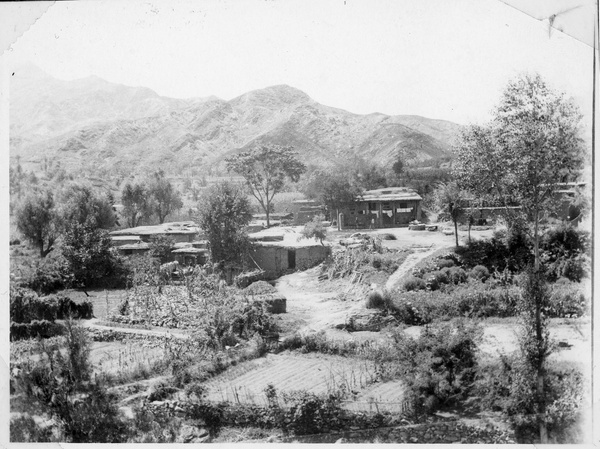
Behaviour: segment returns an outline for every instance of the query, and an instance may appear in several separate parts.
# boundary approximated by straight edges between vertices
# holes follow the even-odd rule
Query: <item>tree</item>
[[[67,223],[63,237],[62,254],[65,259],[74,284],[84,288],[89,287],[103,279],[121,274],[122,263],[112,243],[107,231],[93,225],[93,218],[82,224],[75,222]]]
[[[247,236],[242,230],[250,221],[252,217],[250,204],[244,189],[237,185],[229,182],[220,182],[206,189],[201,196],[198,207],[199,214],[197,218],[200,226],[206,234],[209,241],[211,256],[213,263],[221,263],[232,266],[238,266],[243,264],[248,243]]]
[[[401,155],[398,155],[392,166],[392,169],[395,174],[399,176],[400,175],[404,172],[405,164],[403,159]]]
[[[303,193],[309,198],[313,198],[326,205],[328,209],[336,217],[331,217],[332,221],[337,218],[339,210],[352,205],[363,192],[347,167],[337,165],[328,169],[316,168],[310,171],[310,175],[303,188]]]
[[[180,193],[176,190],[169,180],[165,178],[163,170],[157,171],[149,182],[148,191],[152,197],[152,210],[158,217],[160,224],[164,223],[166,217],[175,211],[181,209],[183,205]]]
[[[526,75],[509,82],[494,113],[492,122],[486,126],[472,126],[465,131],[457,148],[457,157],[453,167],[459,183],[462,187],[500,199],[507,207],[512,200],[521,206],[522,216],[533,227],[534,259],[531,287],[527,294],[532,298],[534,313],[528,314],[537,347],[544,347],[546,340],[542,313],[544,296],[540,257],[540,223],[547,213],[552,210],[553,194],[558,184],[575,180],[579,175],[585,159],[583,142],[579,135],[579,122],[581,117],[575,105],[562,94],[551,90],[539,75]],[[544,395],[544,380],[547,355],[542,352],[539,358],[530,361],[537,377],[536,399],[538,407],[538,416],[543,417],[547,411]],[[540,419],[540,437],[542,444],[547,442],[546,420]]]
[[[52,192],[49,190],[36,190],[28,195],[16,211],[16,223],[18,229],[25,239],[29,240],[40,252],[40,257],[44,258],[53,250],[55,241],[58,236],[58,219]]]
[[[150,199],[150,194],[144,184],[138,183],[135,184],[127,183],[122,190],[121,202],[124,207],[122,213],[125,218],[128,227],[135,227],[139,226],[141,221],[150,217],[152,213],[152,205]]]
[[[302,174],[306,171],[306,166],[296,158],[297,154],[289,147],[283,147],[275,145],[261,145],[252,150],[243,152],[230,158],[226,159],[227,170],[243,176],[252,194],[259,202],[266,215],[267,227],[270,226],[270,214],[273,197],[284,187],[286,179],[297,182]]]
[[[324,245],[323,241],[327,235],[327,229],[323,226],[323,222],[325,218],[323,215],[315,215],[312,220],[306,224],[301,233],[301,236],[299,236],[299,240],[303,238],[309,239],[313,238],[321,243],[321,245]]]
[[[149,251],[150,257],[155,257],[159,259],[161,263],[165,263],[170,261],[174,258],[171,253],[175,246],[175,242],[173,238],[167,236],[161,235],[150,236]]]
[[[440,183],[434,192],[434,202],[438,209],[449,216],[453,220],[455,234],[456,246],[459,247],[458,232],[458,222],[463,216],[467,215],[467,195],[465,191],[461,190],[455,182],[449,183]]]
[[[110,194],[98,194],[91,186],[83,184],[71,184],[62,193],[61,197],[60,218],[63,222],[63,226],[67,227],[75,223],[95,228],[109,229],[115,226],[117,219]]]

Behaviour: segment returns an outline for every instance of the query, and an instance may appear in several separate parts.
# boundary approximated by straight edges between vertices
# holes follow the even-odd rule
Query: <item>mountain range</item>
[[[96,173],[133,173],[159,167],[172,175],[196,167],[202,170],[218,165],[227,156],[262,143],[270,143],[293,146],[302,161],[314,164],[327,164],[357,155],[381,164],[391,163],[401,152],[407,162],[442,158],[450,155],[451,145],[461,126],[451,122],[410,115],[391,116],[378,113],[360,115],[320,104],[298,89],[285,85],[278,85],[252,91],[228,101],[215,97],[184,99],[166,98],[146,87],[131,87],[109,82],[94,76],[71,81],[58,80],[32,65],[25,65],[15,70],[10,82],[10,146],[11,158],[19,157],[22,164],[57,163],[68,171],[91,170]]]

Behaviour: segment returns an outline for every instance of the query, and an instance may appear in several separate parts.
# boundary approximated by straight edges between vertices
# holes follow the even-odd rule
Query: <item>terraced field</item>
[[[332,393],[342,388],[350,393],[344,407],[354,410],[393,410],[397,410],[402,402],[403,394],[402,386],[398,382],[376,383],[377,375],[374,365],[368,362],[342,357],[318,354],[285,354],[270,354],[263,358],[246,362],[226,372],[207,383],[208,399],[212,401],[228,401],[233,403],[266,405],[264,390],[270,383],[279,392],[288,392],[302,390],[317,394]]]

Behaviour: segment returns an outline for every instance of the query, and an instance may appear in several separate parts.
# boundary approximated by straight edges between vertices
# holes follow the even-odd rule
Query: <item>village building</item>
[[[149,242],[151,237],[156,236],[163,236],[168,237],[175,242],[193,242],[197,237],[200,231],[199,226],[190,220],[185,222],[173,222],[156,225],[146,226],[141,226],[113,231],[110,234],[114,244],[120,241],[125,241],[129,238],[137,238],[142,242]],[[132,241],[127,243],[137,243]]]
[[[309,269],[323,262],[331,253],[331,246],[319,244],[313,239],[298,239],[298,233],[282,233],[272,229],[267,231],[249,235],[252,245],[249,257],[249,264],[266,272],[267,277],[274,278],[291,271]]]
[[[183,265],[195,265],[205,263],[208,259],[207,241],[203,240],[198,240],[200,229],[194,222],[174,222],[151,226],[142,226],[114,231],[110,233],[112,243],[118,250],[121,254],[129,256],[134,255],[142,255],[150,250],[150,244],[152,236],[162,236],[167,237],[174,242],[174,248],[171,252],[172,260],[177,261]]]
[[[325,215],[326,211],[325,207],[317,201],[308,199],[301,200],[297,200],[293,201],[292,206],[293,218],[294,216],[293,224],[297,226],[298,225],[303,225],[311,221],[316,216],[321,215]]]
[[[391,187],[387,188],[366,191],[355,201],[354,205],[341,209],[341,220],[340,225],[344,228],[383,228],[408,226],[411,221],[421,220],[421,207],[422,197],[414,190],[404,187]]]

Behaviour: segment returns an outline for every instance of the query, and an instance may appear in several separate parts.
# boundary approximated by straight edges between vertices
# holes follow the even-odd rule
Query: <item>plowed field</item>
[[[266,405],[265,388],[271,383],[278,392],[288,392],[302,390],[317,394],[330,393],[344,387],[349,393],[348,399],[345,403],[346,408],[358,410],[397,410],[402,401],[403,393],[401,385],[397,382],[377,383],[375,369],[371,363],[342,357],[317,354],[270,354],[266,357],[243,363],[208,382],[208,399],[214,401],[229,401],[233,403]]]

